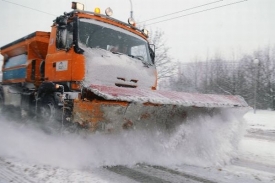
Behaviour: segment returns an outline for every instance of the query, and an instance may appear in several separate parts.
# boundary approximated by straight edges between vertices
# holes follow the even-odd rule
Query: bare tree
[[[174,60],[170,57],[169,52],[169,48],[166,43],[164,39],[164,32],[160,30],[156,30],[150,34],[150,43],[154,44],[155,46],[155,63],[157,68],[158,74],[158,78],[159,80],[163,79],[168,78],[175,74],[176,68],[176,64],[171,60]]]
[[[267,47],[266,48],[257,50],[252,54],[248,55],[243,55],[241,59],[237,60],[226,60],[219,57],[214,58],[207,61],[198,61],[186,64],[180,64],[178,75],[174,77],[170,81],[170,87],[176,90],[189,92],[212,93],[219,94],[240,95],[245,98],[249,105],[256,105],[256,108],[263,109],[271,109],[275,110],[275,48]],[[259,63],[255,63],[255,58],[259,59]]]

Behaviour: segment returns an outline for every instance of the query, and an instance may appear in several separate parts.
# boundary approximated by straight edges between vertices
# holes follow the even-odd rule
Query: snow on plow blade
[[[122,101],[143,103],[162,104],[168,104],[185,106],[202,107],[248,107],[248,105],[242,97],[233,95],[215,95],[207,94],[189,93],[170,91],[151,90],[132,88],[112,87],[108,86],[96,85],[91,85],[90,87],[91,91],[97,95],[102,97],[107,100],[115,100]]]
[[[114,131],[127,128],[149,128],[174,129],[176,125],[184,122],[187,118],[191,118],[203,114],[212,116],[227,110],[234,110],[234,115],[242,116],[247,110],[249,106],[241,96],[203,94],[168,91],[150,90],[135,88],[127,88],[96,85],[92,85],[87,89],[99,98],[91,101],[76,101],[74,105],[74,117],[75,121],[89,128],[93,131],[97,130],[108,131]]]

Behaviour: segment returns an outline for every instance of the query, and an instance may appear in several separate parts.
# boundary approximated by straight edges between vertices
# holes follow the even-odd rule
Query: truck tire
[[[54,122],[55,120],[55,116],[56,110],[55,103],[53,97],[49,96],[44,96],[39,103],[38,106],[37,116],[39,121],[44,122]]]
[[[4,101],[2,88],[0,88],[0,113],[1,113],[4,107]]]

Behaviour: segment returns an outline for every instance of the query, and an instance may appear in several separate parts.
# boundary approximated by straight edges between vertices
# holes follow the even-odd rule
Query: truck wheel
[[[41,102],[38,107],[38,120],[42,121],[43,122],[53,122],[55,119],[55,111],[56,113],[55,105],[54,101],[52,97],[43,97]]]
[[[4,100],[2,87],[0,87],[0,111],[1,113],[4,107]]]
[[[4,101],[2,95],[0,93],[0,114],[3,110],[4,106]]]

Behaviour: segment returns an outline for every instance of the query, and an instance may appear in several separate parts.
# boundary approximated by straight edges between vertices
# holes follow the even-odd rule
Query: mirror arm
[[[85,51],[79,47],[78,42],[78,26],[79,28],[78,21],[78,17],[74,17],[73,22],[74,22],[73,25],[73,39],[74,51],[77,53],[81,54]]]

